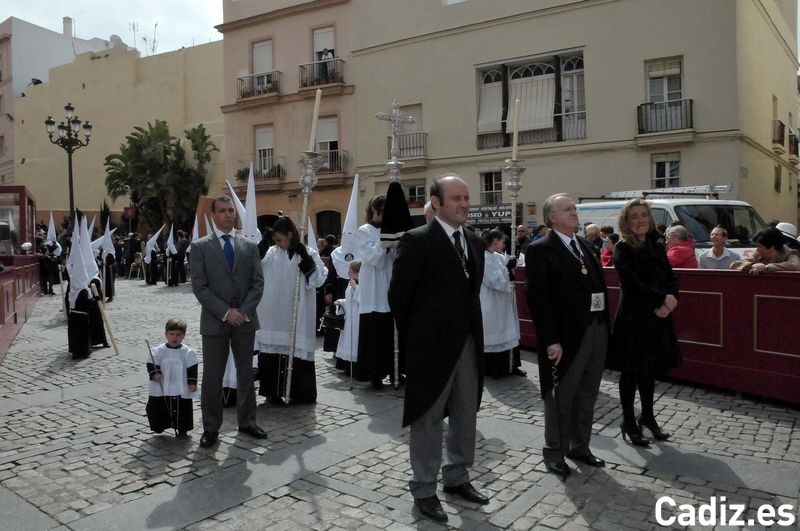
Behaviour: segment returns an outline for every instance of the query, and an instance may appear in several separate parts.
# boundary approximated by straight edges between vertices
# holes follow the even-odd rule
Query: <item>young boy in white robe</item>
[[[300,240],[298,230],[290,218],[281,215],[273,226],[273,236],[275,243],[266,253],[262,261],[264,288],[262,298],[256,311],[261,328],[256,333],[255,347],[259,352],[259,394],[269,398],[272,403],[280,403],[285,394],[288,358],[291,348],[291,333],[295,287],[299,274],[300,278],[299,304],[295,333],[295,347],[292,369],[290,400],[299,403],[314,403],[317,397],[314,355],[316,348],[316,289],[324,283],[328,272],[317,252],[306,247]]]
[[[484,273],[480,294],[483,322],[484,336],[485,374],[496,378],[504,375],[521,373],[518,347],[520,336],[519,324],[513,283],[506,265],[506,259],[504,254],[505,234],[498,229],[491,229],[482,235],[486,247]]]
[[[355,373],[358,360],[358,344],[360,315],[359,308],[359,293],[358,278],[361,265],[360,261],[355,260],[350,263],[348,270],[349,282],[345,292],[345,298],[335,301],[338,315],[345,315],[344,327],[340,335],[335,356],[337,369],[344,370],[351,376]]]
[[[152,349],[147,361],[147,368],[149,375],[149,397],[146,408],[146,412],[151,430],[157,434],[171,428],[177,430],[179,437],[184,438],[193,427],[193,412],[192,399],[197,393],[198,359],[195,351],[182,343],[188,326],[185,321],[173,318],[168,321],[165,326],[166,341]]]

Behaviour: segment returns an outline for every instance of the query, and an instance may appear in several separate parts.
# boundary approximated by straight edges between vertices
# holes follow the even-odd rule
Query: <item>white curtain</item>
[[[485,83],[480,86],[480,94],[479,111],[477,129],[477,133],[496,133],[502,131],[502,82],[495,82],[493,83]]]
[[[253,73],[256,74],[269,72],[273,70],[272,63],[272,44],[271,40],[254,43],[252,47],[253,59]]]
[[[509,102],[514,102],[518,97],[520,100],[520,131],[552,128],[554,124],[555,78],[554,74],[537,76],[511,80],[509,84],[510,92]],[[507,123],[507,131],[511,131],[513,127],[513,120],[514,104],[509,104],[509,115]]]
[[[256,150],[266,149],[270,149],[274,147],[273,142],[273,128],[262,128],[256,129]]]

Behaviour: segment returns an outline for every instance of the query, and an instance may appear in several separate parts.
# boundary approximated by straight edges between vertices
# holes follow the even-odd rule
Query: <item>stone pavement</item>
[[[308,406],[259,404],[259,424],[270,433],[265,442],[237,434],[234,410],[227,410],[219,448],[199,449],[199,426],[188,440],[149,433],[144,415],[146,388],[144,337],[154,344],[163,338],[163,323],[170,317],[184,317],[191,323],[186,342],[199,350],[199,308],[187,284],[174,289],[121,279],[115,300],[108,308],[121,354],[109,349],[95,351],[89,360],[73,361],[66,351],[66,332],[57,297],[41,298],[0,367],[0,528],[5,529],[351,529],[442,529],[417,513],[405,486],[409,478],[408,431],[401,428],[402,390],[377,392],[357,383],[351,392],[349,381],[320,350],[317,357],[318,404]],[[717,495],[749,507],[746,518],[754,517],[757,506],[791,504],[796,518],[800,504],[800,416],[797,408],[677,383],[660,383],[657,388],[657,416],[674,440],[644,449],[633,448],[620,439],[616,373],[606,373],[598,400],[593,448],[609,465],[598,470],[584,468],[563,482],[545,472],[542,460],[543,415],[533,354],[523,353],[529,378],[488,379],[480,416],[473,481],[493,499],[483,508],[440,493],[451,527],[470,529],[658,529],[654,514],[655,501],[663,494],[696,507]],[[196,400],[195,425],[200,426],[199,404]]]

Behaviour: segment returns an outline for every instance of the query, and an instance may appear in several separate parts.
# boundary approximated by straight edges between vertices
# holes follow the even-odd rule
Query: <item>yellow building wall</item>
[[[143,58],[134,50],[113,49],[99,53],[88,53],[77,56],[74,63],[51,69],[49,83],[30,87],[26,97],[15,100],[15,133],[16,183],[27,186],[37,199],[40,216],[48,216],[51,209],[58,219],[69,210],[67,156],[64,150],[50,143],[43,122],[49,114],[58,122],[64,120],[64,105],[71,101],[78,117],[93,124],[93,132],[89,145],[76,151],[73,156],[75,207],[90,213],[97,212],[105,199],[117,217],[129,201],[126,196],[113,201],[106,194],[104,161],[107,155],[119,152],[119,147],[136,126],[144,127],[158,119],[167,121],[172,135],[187,142],[183,131],[202,123],[220,151],[213,154],[209,167],[210,191],[224,182],[224,124],[220,107],[223,101],[222,64],[222,42],[216,42]]]

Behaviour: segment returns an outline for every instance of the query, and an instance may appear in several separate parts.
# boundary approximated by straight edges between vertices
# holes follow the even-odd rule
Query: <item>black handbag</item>
[[[345,319],[343,315],[336,315],[334,304],[327,307],[320,320],[320,328],[325,329],[332,329],[343,330]]]

